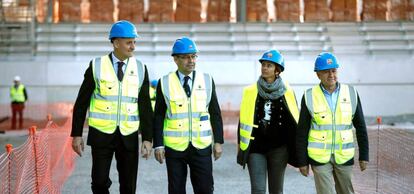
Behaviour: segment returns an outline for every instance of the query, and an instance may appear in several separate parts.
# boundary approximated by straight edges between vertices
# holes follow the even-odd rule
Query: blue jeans
[[[251,194],[266,194],[266,173],[269,178],[268,185],[270,194],[276,194],[283,193],[283,187],[285,170],[287,165],[288,157],[288,153],[287,148],[288,147],[284,146],[279,148],[274,149],[265,154],[253,153],[249,154],[248,161],[248,168],[250,177],[251,187]]]

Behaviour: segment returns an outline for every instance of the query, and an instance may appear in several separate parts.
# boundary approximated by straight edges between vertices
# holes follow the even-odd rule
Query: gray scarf
[[[277,99],[285,94],[286,90],[287,90],[284,83],[283,82],[282,78],[280,76],[272,83],[268,83],[260,76],[257,82],[259,95],[260,95],[263,99],[268,100],[268,99],[273,100]]]

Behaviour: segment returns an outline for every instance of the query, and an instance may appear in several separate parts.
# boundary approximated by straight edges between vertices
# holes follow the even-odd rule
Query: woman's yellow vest
[[[212,89],[212,79],[210,75],[197,71],[194,77],[192,90],[190,98],[187,96],[179,79],[175,71],[161,78],[161,85],[162,91],[167,107],[166,116],[164,120],[163,134],[164,138],[164,145],[176,151],[184,151],[188,146],[190,142],[195,148],[202,149],[212,144],[212,130],[210,122],[210,116],[208,111],[208,107],[211,99]]]
[[[312,117],[308,140],[308,146],[307,148],[309,157],[320,163],[325,163],[329,162],[332,154],[334,154],[335,162],[338,164],[343,164],[354,157],[354,145],[353,128],[352,120],[355,113],[357,102],[357,94],[355,89],[351,85],[339,84],[340,89],[337,101],[335,114],[332,112],[324,95],[320,85],[317,85],[309,89],[305,93],[305,97],[306,105]]]
[[[13,85],[10,89],[10,95],[12,102],[24,102],[26,101],[24,93],[24,88],[25,88],[23,84],[19,84],[19,85],[16,89]]]
[[[122,135],[128,135],[138,130],[140,124],[138,106],[138,97],[145,75],[145,69],[144,65],[133,57],[129,58],[124,74],[122,82],[119,81],[112,65],[112,63],[108,55],[93,60],[92,65],[93,75],[96,87],[91,98],[89,110],[89,116],[88,121],[89,125],[104,133],[111,134],[115,132],[117,126],[119,126]]]
[[[254,137],[251,136],[253,129],[259,127],[254,124],[254,120],[256,100],[258,93],[257,83],[256,83],[244,88],[242,100],[240,108],[240,125],[239,132],[240,140],[239,144],[242,151],[245,151],[249,146],[250,140],[254,140]],[[287,82],[284,80],[285,87],[288,89],[284,95],[288,106],[289,111],[297,123],[299,118],[299,112],[294,92]]]

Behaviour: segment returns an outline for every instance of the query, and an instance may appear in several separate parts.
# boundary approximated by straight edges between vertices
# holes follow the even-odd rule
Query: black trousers
[[[92,189],[93,193],[98,194],[109,194],[109,188],[112,183],[109,177],[110,170],[112,159],[115,152],[117,168],[119,176],[120,192],[122,194],[135,194],[136,190],[138,167],[138,150],[130,150],[126,149],[124,143],[122,142],[121,135],[118,128],[114,134],[115,136],[109,144],[104,146],[92,146]]]
[[[210,154],[200,154],[200,152],[190,144],[188,148],[183,152],[176,154],[170,152],[176,152],[171,150],[166,150],[166,161],[168,176],[168,190],[169,194],[185,194],[186,192],[187,169],[189,166],[190,172],[190,177],[193,188],[195,194],[212,194],[214,189],[213,182],[212,167],[211,148],[208,148]]]

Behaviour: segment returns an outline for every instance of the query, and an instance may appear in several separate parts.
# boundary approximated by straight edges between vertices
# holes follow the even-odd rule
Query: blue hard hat
[[[196,45],[194,41],[187,37],[183,37],[181,38],[176,40],[173,46],[172,51],[172,57],[173,55],[182,54],[191,54],[199,52]]]
[[[113,38],[137,38],[138,36],[137,31],[135,25],[130,22],[125,20],[121,20],[113,24],[110,31],[109,36],[110,41]]]
[[[275,63],[280,67],[282,72],[284,71],[284,58],[279,51],[275,50],[268,50],[270,51],[266,51],[261,58],[260,60],[259,58],[259,62],[265,61],[269,61]]]
[[[152,87],[156,87],[158,83],[158,80],[154,80],[156,79],[152,80],[150,84],[151,84]]]
[[[331,53],[327,52],[324,52],[319,54],[315,61],[315,65],[314,70],[315,72],[325,70],[336,68],[340,67],[339,66],[339,65],[335,56]]]

